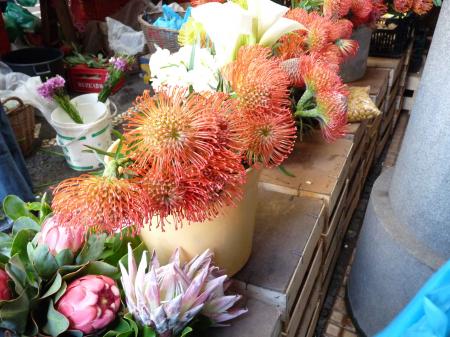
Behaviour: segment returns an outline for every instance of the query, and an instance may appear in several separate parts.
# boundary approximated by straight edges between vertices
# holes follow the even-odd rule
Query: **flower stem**
[[[307,110],[301,109],[297,109],[295,113],[295,116],[301,117],[316,118],[320,118],[321,116],[321,114],[317,108],[312,109]]]
[[[77,109],[70,100],[68,96],[63,94],[55,94],[53,98],[57,103],[69,116],[75,123],[79,124],[83,124],[83,121]]]

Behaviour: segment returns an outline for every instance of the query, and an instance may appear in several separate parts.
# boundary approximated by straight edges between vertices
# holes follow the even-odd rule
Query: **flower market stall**
[[[361,56],[368,69],[363,69],[357,81],[343,83],[343,68],[358,52],[360,44],[352,37],[358,26],[370,27],[389,11],[401,16],[426,14],[433,6],[431,1],[295,1],[283,5],[270,0],[234,0],[230,1],[193,1],[189,4],[156,7],[151,5],[135,19],[144,32],[114,24],[107,30],[124,29],[109,57],[74,50],[65,59],[67,72],[26,78],[16,94],[24,96],[43,113],[38,120],[54,138],[53,144],[32,155],[26,162],[33,165],[32,177],[48,182],[41,172],[46,165],[54,166],[56,181],[42,185],[36,200],[24,200],[12,194],[3,199],[4,222],[11,226],[0,235],[0,331],[11,336],[193,337],[198,336],[299,337],[314,336],[343,241],[373,163],[379,160],[393,134],[400,114],[412,43],[396,58]],[[70,9],[78,30],[90,27],[88,15],[76,16],[78,3],[72,3]],[[126,43],[137,42],[152,52],[126,53]],[[139,63],[147,72],[143,80],[135,73]],[[59,153],[61,158],[48,160],[49,153]]]

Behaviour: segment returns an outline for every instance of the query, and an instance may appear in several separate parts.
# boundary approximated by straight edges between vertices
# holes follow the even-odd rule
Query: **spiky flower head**
[[[179,251],[175,252],[167,265],[161,265],[154,253],[149,264],[146,251],[143,254],[138,267],[131,248],[129,245],[128,250],[128,270],[119,262],[122,275],[121,280],[125,294],[128,310],[140,324],[154,328],[159,336],[170,336],[175,335],[182,331],[197,315],[202,314],[210,318],[215,325],[232,319],[245,313],[247,309],[232,309],[241,297],[237,295],[225,296],[224,291],[225,283],[227,279],[226,275],[216,276],[217,269],[212,264],[212,253],[207,250],[201,255],[196,257],[183,267],[180,262]]]
[[[321,129],[325,139],[330,142],[331,142],[345,135],[347,120],[347,98],[343,93],[335,91],[331,91],[327,92],[319,92],[316,97],[318,118],[321,124]]]
[[[404,13],[408,12],[412,8],[414,1],[415,0],[394,0],[393,2],[394,10],[400,13]]]
[[[350,11],[350,18],[353,23],[356,27],[369,22],[373,8],[372,1],[368,0],[352,0],[352,3]]]
[[[349,39],[338,39],[336,42],[336,46],[338,47],[340,51],[342,56],[345,58],[351,57],[356,55],[358,51],[359,47],[359,45],[358,41]]]
[[[177,178],[195,173],[204,168],[213,154],[215,145],[217,141],[217,127],[215,121],[214,109],[205,105],[205,101],[197,99],[196,95],[185,96],[185,91],[175,90],[171,92],[161,91],[152,97],[148,91],[136,99],[136,105],[130,110],[131,114],[127,118],[128,123],[125,135],[127,142],[133,150],[133,158],[136,169],[141,170],[157,178],[167,173]]]
[[[147,195],[140,184],[131,180],[121,179],[115,177],[99,176],[85,174],[78,177],[66,179],[59,184],[54,191],[54,195],[52,203],[52,208],[60,223],[69,227],[85,227],[92,230],[102,232],[115,233],[123,228],[131,226],[134,230],[138,230],[140,224],[151,216],[150,211],[148,207],[149,203]]]
[[[423,15],[429,12],[433,7],[433,0],[414,0],[413,6],[412,8],[414,12],[415,13],[419,15]]]
[[[225,67],[224,74],[230,85],[239,103],[239,108],[250,113],[259,113],[269,111],[275,113],[282,112],[286,107],[290,105],[289,94],[289,79],[287,75],[280,66],[280,61],[270,56],[272,52],[270,48],[259,46],[246,46],[239,49],[237,57],[235,61]]]
[[[249,146],[246,155],[247,161],[252,165],[256,163],[261,163],[266,167],[272,167],[280,165],[288,156],[292,151],[295,143],[296,135],[296,131],[295,123],[290,110],[286,109],[283,114],[275,116],[255,116],[248,120],[248,127],[245,132],[245,136],[250,139]]]
[[[353,23],[349,20],[345,19],[341,19],[336,21],[331,25],[333,29],[330,30],[330,40],[335,41],[339,39],[348,39],[351,37],[353,30]]]
[[[300,72],[306,85],[307,90],[314,93],[321,91],[338,90],[343,90],[344,86],[342,80],[338,74],[338,73],[329,68],[326,63],[318,59],[313,56],[307,56],[303,58],[300,64]]]
[[[323,12],[325,16],[334,19],[338,19],[346,16],[349,12],[352,5],[352,0],[324,0],[323,5]]]

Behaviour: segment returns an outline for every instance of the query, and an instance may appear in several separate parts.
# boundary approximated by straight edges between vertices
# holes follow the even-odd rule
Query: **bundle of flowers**
[[[13,222],[12,234],[0,234],[0,332],[5,329],[18,336],[117,336],[132,335],[169,337],[174,336],[187,336],[193,331],[197,332],[212,325],[218,325],[246,312],[234,305],[240,300],[240,295],[225,295],[229,283],[226,275],[212,264],[213,254],[207,251],[182,265],[177,251],[167,265],[160,265],[155,255],[148,261],[145,249],[139,238],[131,236],[127,230],[112,235],[88,232],[82,227],[63,226],[46,201],[26,203],[14,196],[7,196],[4,201],[4,211]],[[135,258],[139,258],[139,268]]]
[[[372,24],[379,20],[384,14],[389,13],[398,16],[404,16],[410,14],[424,15],[430,11],[434,6],[441,6],[441,0],[297,0],[293,2],[293,7],[299,7],[308,10],[322,11],[324,16],[335,20],[345,18],[351,20],[356,27],[363,24]]]

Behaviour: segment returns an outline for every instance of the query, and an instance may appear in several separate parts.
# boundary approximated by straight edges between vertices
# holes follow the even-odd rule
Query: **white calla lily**
[[[196,7],[192,9],[192,17],[197,21],[201,23],[214,45],[216,56],[216,60],[221,67],[232,60],[238,46],[243,37],[247,36],[249,37],[253,36],[253,18],[249,13],[236,4],[230,2],[225,4],[217,3],[209,3]]]
[[[306,27],[295,21],[283,17],[290,8],[278,4],[270,0],[247,0],[247,10],[232,2],[220,3],[213,2],[198,6],[192,9],[192,17],[197,21],[201,23],[214,45],[218,65],[222,66],[234,60],[238,49],[243,45],[260,44],[271,48],[281,36],[296,30],[304,29]]]

